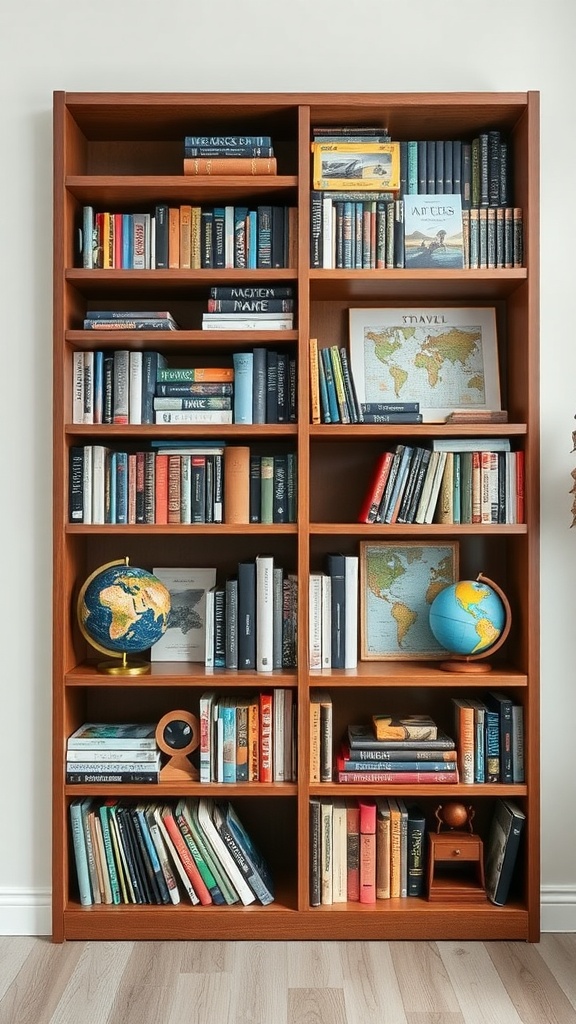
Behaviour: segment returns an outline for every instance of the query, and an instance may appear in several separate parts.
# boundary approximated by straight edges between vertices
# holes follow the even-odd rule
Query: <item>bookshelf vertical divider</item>
[[[57,92],[54,96],[54,371],[53,940],[120,939],[499,939],[537,941],[539,934],[539,416],[538,397],[539,235],[539,93],[186,94]],[[315,126],[373,125],[388,129],[393,140],[472,138],[494,126],[510,138],[515,206],[523,210],[524,265],[494,270],[319,269],[311,267],[311,138]],[[437,662],[359,660],[357,669],[309,671],[308,574],[322,569],[327,552],[358,553],[361,540],[458,540],[464,569],[498,579],[513,608],[513,628],[490,673],[480,677],[440,672]],[[76,625],[76,600],[81,585],[98,566],[127,555],[136,567],[214,565],[222,582],[240,561],[268,552],[298,578],[297,668],[266,674],[205,669],[201,664],[156,663],[141,677],[104,676],[97,671],[95,657]],[[347,344],[348,308],[400,305],[495,306],[503,402],[509,421],[501,424],[384,426],[311,424],[309,338],[317,338],[319,346]],[[507,795],[525,810],[526,824],[512,896],[505,906],[430,902],[425,897],[379,900],[370,907],[353,902],[315,907],[310,905],[309,799],[364,796],[400,796],[423,805],[431,829],[436,806],[448,796],[474,806],[479,833],[485,838],[495,799]],[[118,905],[80,906],[68,808],[77,797],[168,801],[183,795],[231,801],[266,856],[276,883],[276,900],[267,906]],[[297,524],[278,527],[221,525],[69,523],[70,448],[85,445],[148,447],[152,439],[174,437],[223,437],[228,444],[254,445],[257,452],[297,450]],[[83,721],[156,721],[179,706],[197,714],[200,695],[209,688],[226,695],[290,686],[297,701],[297,768],[295,782],[235,784],[73,785],[66,782],[66,739]],[[347,724],[376,711],[431,712],[446,727],[451,696],[481,696],[486,689],[503,690],[525,709],[525,782],[463,785],[360,786],[310,782],[310,692],[315,686],[330,692],[334,713],[334,754]],[[121,349],[162,351],[174,367],[217,355],[220,361],[260,344],[286,346],[297,355],[297,424],[205,428],[73,423],[72,370],[74,352]],[[157,203],[209,206],[262,203],[296,206],[299,227],[293,266],[271,269],[81,269],[76,241],[84,207],[119,212],[153,211]],[[506,437],[525,458],[525,522],[513,525],[368,525],[357,522],[358,510],[378,454],[400,440],[460,436]],[[245,332],[200,332],[201,315],[212,286],[292,284],[297,301],[294,332],[284,339],[278,331],[265,340]],[[182,174],[183,139],[188,135],[272,135],[279,172],[269,178],[241,176],[196,177]],[[181,332],[91,332],[81,329],[87,309],[177,309]]]

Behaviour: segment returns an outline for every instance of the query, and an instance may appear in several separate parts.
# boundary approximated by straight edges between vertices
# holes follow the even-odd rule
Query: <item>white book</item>
[[[357,555],[345,555],[345,617],[344,668],[356,668],[358,659],[358,582],[359,560]]]
[[[92,524],[105,524],[105,496],[106,474],[106,464],[108,449],[102,445],[94,445],[92,448]]]
[[[114,424],[129,424],[129,388],[130,384],[129,363],[129,358],[130,354],[128,350],[116,350],[114,353],[113,376],[113,420]]]
[[[214,711],[216,704],[216,691],[208,691],[200,695],[199,707],[200,745],[199,750],[199,782],[204,783],[209,783],[215,780],[214,755]]]
[[[93,511],[92,507],[93,481],[93,447],[87,444],[84,448],[83,479],[83,524],[91,524]]]
[[[436,472],[440,453],[432,450],[430,457],[421,493],[414,520],[415,523],[424,524],[425,517]]]
[[[83,408],[83,417],[81,422],[88,424],[94,423],[94,369],[95,355],[93,351],[85,351],[83,355],[84,391]]]
[[[184,453],[180,455],[181,478],[180,483],[180,522],[183,524],[190,524],[192,514],[191,510],[192,500],[191,455]]]
[[[136,213],[132,215],[133,223],[133,269],[138,270],[146,269],[150,267],[150,214],[142,213]]]
[[[84,352],[80,351],[73,352],[72,371],[72,422],[75,424],[80,424],[84,422]]]
[[[322,573],[310,573],[309,580],[309,667],[311,671],[319,671],[322,667]]]
[[[517,482],[516,478],[517,466],[517,452],[509,452],[506,456],[506,522],[510,524],[517,524]]]
[[[332,586],[332,582],[331,577],[324,572],[321,577],[322,592],[321,599],[322,604],[321,611],[321,668],[331,668],[331,648],[332,626],[332,600],[331,596]]]
[[[333,802],[332,831],[332,886],[333,890],[332,903],[347,903],[347,821],[346,804],[344,798],[335,798]]]
[[[125,767],[128,762],[137,763],[139,768],[145,769],[159,761],[159,751],[155,749],[135,749],[125,750],[113,748],[95,749],[85,747],[81,749],[67,749],[66,761],[74,765],[73,770],[77,770],[76,765],[82,762],[90,761],[93,766],[96,762],[101,764],[103,769],[108,770],[110,763],[121,763]]]
[[[154,414],[154,420],[155,424],[216,424],[223,425],[232,423],[232,410],[178,410],[174,411],[158,410]]]
[[[261,672],[273,672],[273,622],[274,600],[274,560],[272,556],[264,555],[257,555],[256,560],[256,671]]]
[[[213,850],[221,866],[229,878],[231,883],[236,890],[244,906],[252,904],[256,898],[254,893],[248,884],[226,845],[218,832],[212,818],[213,801],[206,798],[200,798],[198,802],[198,820],[208,843]]]
[[[212,320],[203,320],[202,325],[202,330],[234,331],[259,330],[267,331],[280,330],[293,330],[293,318],[284,316],[280,319],[274,320],[269,315],[266,319],[258,320],[255,317],[249,318],[245,316],[238,320],[224,320],[219,314],[218,319]]]
[[[437,502],[446,460],[446,452],[438,452],[438,461],[431,487],[430,496],[424,519],[424,523],[429,524],[433,522]]]
[[[209,567],[192,568],[176,567],[156,567],[152,571],[170,592],[171,606],[175,614],[169,617],[168,626],[164,634],[151,648],[151,661],[184,661],[204,663],[205,657],[205,639],[206,593],[216,584],[216,569]]]
[[[141,350],[130,351],[129,360],[129,423],[138,425],[142,423],[142,372],[143,354]]]
[[[294,762],[294,756],[295,750],[293,741],[294,737],[293,715],[295,709],[293,692],[290,688],[285,688],[284,693],[284,781],[295,781]]]
[[[234,268],[234,206],[226,206],[224,210],[224,262],[225,268]]]
[[[206,668],[214,668],[214,652],[215,630],[215,592],[216,588],[215,586],[206,592],[205,601],[205,645],[204,664]]]
[[[446,438],[433,438],[431,442],[432,451],[510,451],[510,438],[480,438],[474,437],[458,438],[448,437]]]
[[[323,269],[334,269],[333,244],[333,204],[331,196],[325,194],[323,197],[322,222],[323,238]]]

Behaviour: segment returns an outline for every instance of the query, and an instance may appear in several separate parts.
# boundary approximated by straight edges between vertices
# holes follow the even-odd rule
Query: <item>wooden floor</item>
[[[43,938],[0,937],[0,1024],[520,1024],[576,1024],[576,934],[545,934],[539,944],[503,942],[276,942],[138,942],[71,942],[58,946]]]

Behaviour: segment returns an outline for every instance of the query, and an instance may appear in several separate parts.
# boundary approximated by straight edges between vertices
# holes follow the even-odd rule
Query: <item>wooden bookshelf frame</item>
[[[225,94],[56,92],[54,98],[54,373],[53,940],[188,939],[488,939],[538,941],[540,928],[539,799],[539,93]],[[200,308],[210,285],[243,282],[293,282],[298,296],[297,324],[285,342],[298,346],[298,424],[201,429],[196,435],[296,443],[298,454],[298,523],[287,527],[82,526],[68,524],[68,452],[70,445],[104,438],[150,440],[163,428],[78,426],[71,423],[72,351],[94,348],[94,337],[78,328],[89,300],[151,298]],[[524,706],[527,751],[525,784],[457,786],[449,795],[474,802],[480,823],[496,796],[509,795],[522,805],[528,817],[518,871],[522,883],[506,906],[431,903],[420,898],[309,907],[308,805],[311,795],[358,797],[365,788],[308,782],[308,701],[310,687],[319,685],[332,692],[336,725],[342,729],[356,708],[366,711],[384,694],[388,707],[414,699],[441,714],[452,693],[502,687]],[[197,708],[198,695],[210,685],[228,691],[265,686],[293,686],[298,702],[298,780],[287,784],[219,786],[165,782],[156,787],[122,786],[121,796],[211,795],[232,799],[247,816],[270,861],[278,893],[271,906],[220,907],[80,906],[75,886],[68,817],[69,800],[80,795],[119,796],[114,786],[70,786],[65,783],[65,739],[82,721],[110,715],[118,720],[148,713],[158,718],[175,707]],[[524,210],[524,267],[507,271],[310,270],[310,138],[313,125],[386,124],[393,139],[471,137],[482,129],[502,128],[513,140],[514,203]],[[185,556],[225,568],[269,546],[299,574],[299,669],[264,678],[254,673],[208,673],[198,665],[153,665],[150,676],[112,679],[100,676],[73,620],[74,597],[85,577],[98,565],[129,553],[132,564],[181,564]],[[465,563],[500,581],[513,607],[513,629],[489,677],[463,678],[426,663],[359,662],[358,669],[310,673],[307,666],[307,575],[330,549],[356,553],[359,539],[459,539]],[[399,302],[495,305],[504,328],[499,341],[509,422],[495,425],[383,427],[309,424],[308,337],[346,343],[344,311],[350,306]],[[75,230],[82,204],[136,207],[161,201],[209,203],[252,196],[298,206],[299,232],[297,265],[287,270],[103,271],[77,269],[74,257]],[[510,437],[525,452],[526,523],[515,526],[364,526],[353,521],[354,492],[359,503],[368,468],[382,446],[397,437],[479,434]],[[263,131],[273,136],[280,170],[276,179],[185,178],[181,171],[182,139],[193,126],[213,133]],[[191,313],[192,326],[162,341],[163,350],[195,352],[207,344]],[[159,347],[157,334],[98,336],[98,347]],[[395,786],[392,794],[418,799],[431,813],[446,788]],[[209,338],[223,352],[266,339],[237,333]],[[192,436],[195,429],[178,427],[170,435]],[[386,795],[386,786],[370,787],[370,795]]]

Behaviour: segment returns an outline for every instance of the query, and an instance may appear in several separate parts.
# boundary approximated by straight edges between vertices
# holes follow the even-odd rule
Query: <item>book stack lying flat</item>
[[[168,311],[124,310],[88,310],[85,316],[83,326],[84,330],[158,330],[162,331],[179,329],[179,325]]]
[[[160,752],[156,744],[154,723],[139,724],[127,723],[85,723],[67,739],[66,783],[158,783],[160,770]]]
[[[337,781],[344,783],[364,782],[389,784],[393,783],[456,784],[459,780],[455,740],[441,732],[433,721],[426,716],[415,715],[396,719],[389,716],[374,716],[371,724],[349,725],[346,738],[337,757]]]
[[[178,904],[185,897],[194,905],[248,905],[258,900],[264,905],[274,900],[273,884],[267,865],[230,804],[206,799],[184,799],[163,804],[156,801],[145,803],[111,800],[104,803],[88,798],[74,800],[69,804],[74,853],[80,901],[83,906],[98,904]]]
[[[183,168],[184,174],[200,176],[213,175],[275,175],[277,171],[277,164],[270,136],[242,135],[213,135],[211,136],[186,136],[184,140],[184,155]]]

